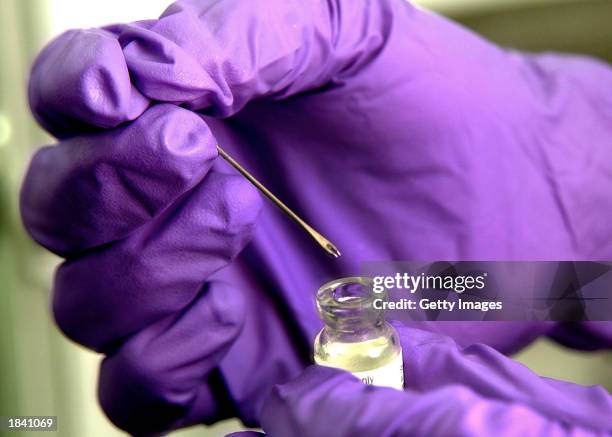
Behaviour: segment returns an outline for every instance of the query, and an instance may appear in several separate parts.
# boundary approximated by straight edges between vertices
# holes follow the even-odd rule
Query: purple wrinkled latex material
[[[181,0],[170,7],[159,20],[67,32],[50,43],[34,64],[30,82],[30,104],[40,124],[63,141],[36,154],[24,182],[21,205],[25,226],[37,242],[66,258],[55,278],[52,307],[59,326],[70,338],[107,355],[101,367],[99,395],[104,410],[117,425],[133,433],[148,434],[238,414],[248,424],[258,424],[262,401],[273,384],[291,381],[307,366],[312,341],[321,324],[314,309],[313,293],[325,280],[359,273],[360,262],[375,260],[612,260],[611,196],[612,74],[609,66],[591,59],[548,54],[535,56],[502,50],[447,20],[415,8],[403,0]],[[479,323],[418,323],[418,328],[450,335],[462,346],[480,342],[509,354],[546,332],[578,348],[612,346],[611,324],[579,325],[577,330],[545,323]],[[214,156],[217,141],[276,193],[338,245],[344,256],[331,261],[302,231],[269,204],[263,204],[249,184]],[[504,379],[484,376],[469,383],[474,392]],[[523,374],[504,361],[505,379],[516,383]],[[472,412],[474,431],[486,417],[487,405]],[[523,421],[541,414],[527,403],[518,416]],[[510,424],[501,420],[495,427],[501,432]],[[594,408],[584,395],[584,412]],[[464,389],[458,395],[477,397]]]

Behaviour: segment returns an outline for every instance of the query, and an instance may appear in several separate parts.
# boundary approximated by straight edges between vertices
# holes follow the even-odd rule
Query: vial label
[[[338,367],[348,371],[358,378],[364,383],[368,385],[374,385],[384,387],[391,387],[399,390],[403,390],[404,384],[403,361],[402,351],[400,350],[394,359],[388,363],[380,367],[365,371],[352,371],[337,365],[320,360],[315,356],[315,363],[323,366]]]
[[[402,351],[400,350],[396,357],[392,361],[380,367],[366,371],[352,372],[357,378],[361,379],[364,384],[394,388],[403,391],[404,383],[403,362]]]

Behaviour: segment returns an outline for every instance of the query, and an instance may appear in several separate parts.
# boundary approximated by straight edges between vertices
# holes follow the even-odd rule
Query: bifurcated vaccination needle
[[[337,259],[341,254],[337,247],[303,220],[293,211],[272,193],[252,175],[217,144],[217,149],[220,156],[238,171],[262,193],[303,229],[328,253]]]

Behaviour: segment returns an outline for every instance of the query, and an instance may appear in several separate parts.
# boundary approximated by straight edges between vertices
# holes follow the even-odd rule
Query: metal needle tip
[[[342,256],[338,248],[322,235],[309,225],[271,192],[217,144],[217,149],[221,157],[231,165],[259,190],[263,194],[269,199],[313,238],[324,250],[335,258]]]
[[[341,256],[341,252],[337,249],[338,248],[331,243],[329,241],[328,244],[325,245],[325,248],[329,254],[333,256],[334,258],[338,258]]]

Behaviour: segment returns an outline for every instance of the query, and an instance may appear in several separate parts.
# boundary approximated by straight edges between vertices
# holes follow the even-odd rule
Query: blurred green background
[[[59,415],[59,436],[118,436],[123,434],[109,423],[97,405],[95,394],[98,356],[66,340],[54,327],[48,311],[48,293],[54,268],[58,259],[38,248],[26,236],[20,224],[18,210],[18,188],[30,156],[35,148],[51,141],[35,124],[29,114],[25,92],[29,66],[35,55],[49,38],[69,28],[94,26],[115,22],[156,18],[171,0],[0,0],[0,415]],[[421,0],[414,2],[459,20],[487,37],[504,45],[533,51],[554,50],[589,54],[612,61],[612,1],[565,0]],[[586,384],[601,384],[612,391],[612,352],[602,352],[586,354],[565,349],[547,340],[540,340],[515,357],[540,374]],[[211,428],[198,427],[174,434],[184,436],[217,436],[239,428],[238,422],[230,421]],[[10,433],[14,437],[29,433]]]

